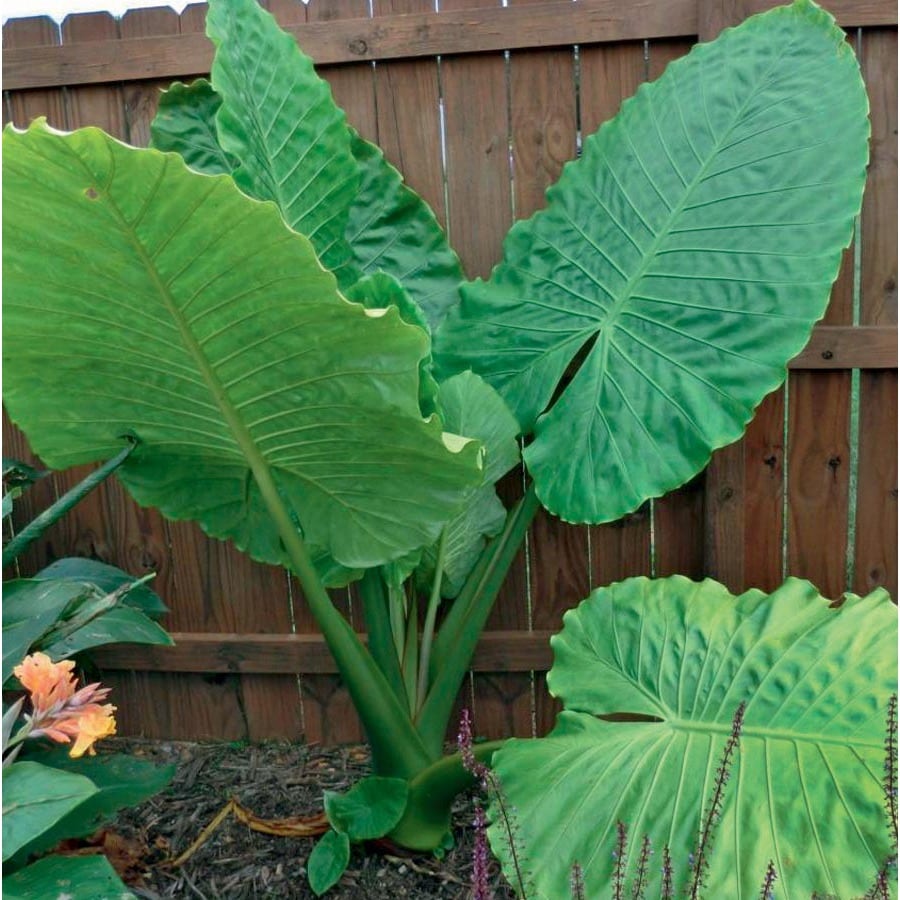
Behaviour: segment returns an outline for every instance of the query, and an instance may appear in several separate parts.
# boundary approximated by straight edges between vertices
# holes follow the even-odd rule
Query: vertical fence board
[[[447,186],[449,235],[469,278],[486,277],[501,255],[501,242],[512,222],[512,199],[510,178],[507,62],[501,54],[485,54],[474,57],[452,57],[441,60],[440,77],[446,121]],[[511,733],[528,734],[531,730],[530,684],[520,675],[496,675],[480,672],[474,676],[474,716],[478,733],[492,738]],[[524,554],[519,554],[497,599],[488,628],[527,628]],[[502,498],[509,507],[521,490],[516,478],[506,478]],[[441,0],[441,11],[483,5],[483,0]]]
[[[124,91],[128,126],[129,142],[136,146],[147,147],[150,141],[150,126],[157,109],[159,92],[169,87],[170,81],[155,80],[134,82],[127,84]],[[180,19],[172,8],[160,7],[132,10],[124,15],[120,22],[120,33],[122,38],[134,38],[164,35],[175,35],[180,33]]]
[[[68,124],[66,116],[64,91],[60,89],[49,89],[11,92],[4,113],[17,127],[25,128],[31,120],[39,116],[46,116],[49,124],[60,129],[66,129]],[[2,45],[4,49],[18,49],[41,46],[55,46],[60,44],[59,28],[54,21],[47,17],[34,17],[12,20],[3,26],[2,37]]]
[[[582,48],[580,55],[580,123],[585,140],[604,122],[616,115],[623,101],[632,96],[647,77],[647,63],[643,41]],[[650,573],[650,508],[648,504],[614,524],[591,527],[589,532],[591,569],[590,578],[592,586],[604,585],[628,576]]]
[[[837,597],[846,589],[846,575],[851,457],[850,435],[851,375],[850,371],[792,371],[788,381],[789,401],[787,442],[789,450],[788,477],[787,574],[811,579],[825,596]],[[845,325],[853,323],[855,246],[851,244],[844,254],[823,322],[832,325]]]
[[[647,62],[643,41],[580,48],[580,121],[585,139],[604,122],[615,115],[623,101],[633,95],[639,86],[647,77]],[[651,574],[650,538],[651,534],[650,505],[646,504],[641,509],[615,523],[590,528],[591,585],[596,586],[606,584],[632,575]]]
[[[897,324],[897,34],[896,29],[879,29],[864,32],[861,53],[863,70],[869,90],[872,123],[871,158],[862,215],[862,255],[860,320],[862,324]],[[860,373],[859,458],[854,579],[853,589],[862,594],[882,585],[897,599],[897,371],[864,371]]]
[[[565,162],[575,157],[577,146],[577,117],[574,49],[552,51],[511,52],[510,57],[510,93],[511,147],[513,166],[513,199],[515,219],[526,219],[545,205],[545,189],[557,180]],[[526,628],[559,630],[563,611],[578,603],[588,592],[588,528],[566,524],[540,509],[529,532],[530,570],[525,590],[531,592],[531,615]],[[534,692],[529,678],[527,689],[534,705],[534,726],[538,734],[545,734],[552,726],[558,706],[547,694],[542,674],[538,674]],[[521,675],[523,688],[527,676]]]
[[[429,204],[444,228],[447,222],[444,186],[438,69],[436,60],[380,62],[376,64],[375,73],[378,141],[387,158],[403,175],[408,184]],[[433,3],[429,0],[374,0],[375,17],[388,15],[432,11]]]
[[[69,126],[73,129],[87,125],[96,125],[121,140],[127,140],[127,124],[124,114],[124,104],[121,89],[118,85],[72,87],[67,89],[67,98]],[[88,13],[68,16],[63,22],[61,31],[64,44],[101,40],[118,41],[118,23],[109,13]]]

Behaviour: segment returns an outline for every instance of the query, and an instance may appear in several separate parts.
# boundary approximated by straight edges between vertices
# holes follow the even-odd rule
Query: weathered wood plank
[[[559,46],[660,37],[677,37],[696,34],[696,0],[585,0],[576,4],[554,0],[526,6],[490,6],[483,0],[476,0],[477,7],[442,4],[442,12],[393,15],[388,20],[363,18],[313,22],[289,27],[301,46],[320,65],[499,51],[510,49]],[[113,81],[181,77],[209,72],[213,46],[202,35],[184,35],[172,38],[151,37],[118,43],[98,42],[79,48],[63,48],[53,54],[39,49],[32,55],[15,49],[3,54],[3,81],[9,90]]]
[[[338,670],[321,634],[259,634],[212,632],[202,633],[178,632],[171,634],[176,643],[174,647],[129,644],[111,645],[93,651],[92,655],[102,670],[122,670],[222,674],[335,674]],[[475,651],[472,668],[479,672],[524,672],[547,669],[551,663],[550,638],[552,630],[519,631],[484,631]]]
[[[544,206],[546,189],[557,180],[565,163],[575,157],[577,149],[577,118],[574,50],[515,51],[510,54],[509,67],[511,146],[513,177],[513,210],[516,219],[525,219]],[[588,528],[569,525],[540,509],[529,533],[529,581],[531,612],[526,627],[558,631],[564,610],[577,604],[587,594],[589,579]],[[538,734],[545,734],[553,724],[544,715],[546,706],[534,691],[534,728]],[[530,676],[521,675],[520,687],[531,695],[533,690]],[[521,8],[533,5],[533,0],[511,0]],[[522,722],[529,730],[518,734],[531,734],[532,721]]]
[[[897,52],[897,34],[895,29],[881,29],[863,33],[861,61],[869,92],[872,128],[870,167],[862,214],[862,252],[860,320],[867,324],[895,325],[897,321]],[[858,485],[853,589],[863,594],[880,585],[888,589],[896,600],[898,587],[897,482],[897,372],[864,372],[860,374]]]
[[[649,70],[644,40],[581,48],[580,121],[585,139],[604,122],[616,115],[622,102],[633,95],[642,82],[647,79]],[[635,575],[649,575],[651,571],[651,514],[649,502],[639,510],[612,524],[592,526],[589,530],[590,564],[590,586],[595,587]]]
[[[896,324],[855,326],[847,325],[821,325],[814,328],[810,341],[801,353],[788,364],[791,369],[897,369],[897,346],[898,336]],[[896,261],[896,248],[893,255]]]
[[[446,227],[447,218],[444,189],[444,176],[441,144],[440,97],[437,60],[432,59],[381,61],[375,67],[378,142],[386,157],[402,174],[405,180],[430,206],[442,226]],[[418,12],[434,8],[430,0],[375,0],[373,8],[376,21],[390,20],[394,14]]]
[[[101,127],[108,133],[122,140],[127,140],[128,136],[121,87],[116,84],[70,87],[66,93],[69,127],[74,128],[90,125]],[[64,21],[61,29],[62,39],[66,46],[97,40],[116,42],[119,38],[118,22],[109,13],[88,13],[79,15],[70,15]]]
[[[682,488],[654,501],[653,517],[655,564],[655,574],[660,577],[678,573],[696,579],[702,578],[705,574],[703,567],[703,553],[704,547],[703,520],[704,482],[702,476],[698,476]],[[689,52],[692,45],[692,40],[650,40],[647,49],[647,79],[652,81],[658,78],[664,71],[668,64]]]

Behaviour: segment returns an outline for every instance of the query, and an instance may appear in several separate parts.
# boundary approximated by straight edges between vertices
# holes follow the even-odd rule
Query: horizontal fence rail
[[[394,15],[381,19],[357,18],[292,26],[290,31],[318,65],[413,58],[520,49],[692,36],[699,34],[697,0],[581,0],[456,10],[438,13]],[[208,73],[214,48],[203,34],[184,34],[160,37],[143,37],[115,41],[89,41],[71,46],[4,51],[3,67],[4,88],[11,90],[103,83],[119,81],[184,77],[185,73]],[[897,5],[887,0],[835,0],[827,6],[844,28],[897,24]],[[741,3],[739,19],[777,4],[765,0]]]
[[[871,158],[863,209],[828,309],[806,348],[790,363],[787,384],[764,400],[742,441],[716,452],[707,471],[685,487],[608,526],[571,526],[539,513],[513,566],[477,650],[460,704],[474,708],[478,733],[493,737],[542,733],[551,728],[559,705],[546,692],[550,635],[560,628],[562,615],[596,587],[634,575],[715,577],[736,592],[752,586],[772,591],[788,573],[811,579],[827,597],[897,585],[897,7],[883,0],[825,0],[858,55],[869,93],[872,124]],[[489,274],[509,226],[542,206],[546,189],[576,152],[581,138],[615,113],[621,101],[700,41],[772,5],[768,0],[496,0],[441,0],[439,13],[429,0],[264,0],[266,5],[315,60],[356,130],[379,145],[444,224],[470,278]],[[156,571],[155,587],[171,610],[164,623],[177,641],[173,648],[120,645],[101,649],[93,658],[116,696],[120,732],[161,738],[298,739],[336,743],[363,737],[349,698],[295,580],[279,569],[255,564],[232,547],[207,538],[191,523],[165,521],[155,510],[139,509],[116,483],[106,483],[43,537],[21,562],[25,575],[66,554],[96,557],[139,576]],[[64,130],[93,124],[134,145],[145,146],[161,87],[208,73],[213,49],[203,33],[204,7],[195,4],[179,15],[167,8],[131,11],[119,20],[103,13],[70,16],[59,26],[47,19],[11,20],[3,29],[4,121],[22,127],[38,115]],[[16,506],[18,527],[86,473],[85,467],[40,481]],[[22,435],[4,418],[4,456],[34,461]],[[363,618],[353,589],[334,593],[335,602],[358,631]],[[522,473],[509,475],[500,488],[507,506],[522,494]]]

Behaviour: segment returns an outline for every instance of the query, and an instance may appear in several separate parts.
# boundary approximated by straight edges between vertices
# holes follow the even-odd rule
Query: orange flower
[[[38,652],[26,657],[20,665],[14,668],[14,673],[29,693],[32,707],[31,713],[25,715],[26,728],[22,733],[22,738],[46,737],[58,743],[74,743],[69,755],[75,758],[80,757],[86,752],[94,754],[93,744],[98,740],[116,733],[116,723],[112,714],[116,708],[110,704],[100,704],[110,692],[110,688],[102,688],[99,683],[87,685],[76,691],[76,681],[72,673],[75,663],[67,659],[54,664],[46,654]]]
[[[73,758],[80,758],[86,751],[91,755],[96,755],[93,745],[96,741],[116,733],[116,723],[112,714],[115,710],[114,706],[107,704],[94,711],[80,714],[77,719],[78,729],[78,734],[69,755]]]
[[[75,692],[75,680],[72,674],[75,664],[70,660],[65,660],[55,663],[45,653],[37,652],[26,657],[21,664],[12,669],[14,674],[29,692],[32,705],[36,716],[48,712],[55,706],[62,706]]]

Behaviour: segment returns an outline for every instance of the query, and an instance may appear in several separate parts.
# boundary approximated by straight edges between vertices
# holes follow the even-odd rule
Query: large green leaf
[[[444,233],[429,206],[403,182],[401,174],[386,161],[380,149],[350,129],[351,150],[359,170],[360,184],[349,210],[344,238],[349,247],[348,256],[333,269],[340,284],[353,287],[362,275],[383,272],[399,280],[409,292],[413,301],[422,309],[429,327],[435,327],[450,307],[458,303],[462,269],[458,258],[448,244]],[[180,153],[191,168],[207,174],[232,174],[237,162],[219,146],[215,118],[222,101],[207,80],[200,79],[187,86],[177,82],[161,95],[158,111],[152,125],[153,147]],[[295,153],[304,153],[303,140],[310,136],[299,133],[292,136],[290,146]],[[268,197],[265,191],[249,188],[253,196]]]
[[[402,320],[421,329],[428,336],[429,351],[422,359],[419,366],[419,404],[422,415],[427,416],[438,409],[437,398],[438,386],[432,374],[432,357],[430,351],[431,331],[422,309],[403,287],[394,277],[381,272],[377,272],[359,279],[344,292],[348,300],[359,303],[369,309],[376,310],[392,306],[396,307]]]
[[[28,761],[88,778],[98,790],[35,839],[24,846],[13,863],[24,862],[29,855],[46,851],[64,839],[81,837],[92,834],[121,808],[135,806],[165,788],[174,776],[175,765],[158,766],[147,760],[122,754],[89,756],[73,759],[68,754],[67,748],[32,749],[29,742],[25,749]]]
[[[436,327],[448,310],[459,302],[459,286],[463,278],[460,261],[447,242],[446,236],[430,208],[421,197],[404,183],[401,174],[385,159],[381,150],[351,130],[351,148],[361,175],[359,190],[350,208],[346,236],[352,254],[346,265],[369,275],[380,271],[396,278],[406,289],[415,303],[422,309],[431,328]],[[346,281],[353,277],[338,270],[337,277]]]
[[[109,597],[102,595],[96,598],[94,609],[87,605],[71,621],[61,623],[61,630],[52,632],[38,643],[38,648],[55,660],[67,658],[88,649],[113,643],[131,643],[165,645],[173,645],[174,641],[161,626],[138,610],[126,606],[121,602],[112,608],[105,608]],[[94,610],[100,610],[95,616]]]
[[[123,883],[107,859],[102,856],[79,857],[75,856],[51,856],[40,860],[2,879],[3,896],[8,900],[108,900],[135,900],[135,896]]]
[[[445,373],[471,367],[499,389],[533,440],[523,454],[543,505],[569,521],[611,521],[692,478],[707,462],[713,449],[738,439],[761,399],[785,379],[786,363],[801,349],[824,309],[861,201],[867,157],[867,98],[854,55],[832,17],[807,0],[797,2],[753,18],[670,65],[660,80],[643,86],[616,117],[585,142],[583,158],[567,165],[558,183],[548,191],[548,208],[512,228],[504,244],[504,259],[488,280],[464,285],[462,307],[450,314],[436,337],[435,356]],[[578,369],[567,386],[563,376],[571,367]]]
[[[329,85],[316,75],[311,60],[300,51],[293,37],[280,30],[273,17],[253,0],[210,0],[205,30],[216,47],[210,81],[222,102],[216,118],[219,144],[227,155],[239,161],[234,176],[239,186],[252,196],[275,201],[288,225],[309,238],[326,267],[333,269],[348,259],[349,251],[344,238],[351,203],[359,187],[359,172],[351,151],[350,137],[343,112],[333,101]]]
[[[198,79],[188,85],[177,81],[160,94],[157,112],[151,124],[151,146],[162,151],[178,152],[185,160],[189,167],[204,174],[231,174],[237,164],[236,160],[223,150],[219,143],[216,127],[216,115],[221,105],[221,99],[206,79]]]
[[[129,433],[141,443],[118,474],[139,502],[157,507],[172,518],[195,518],[210,535],[230,539],[261,561],[286,564],[285,553],[257,486],[259,477],[274,482],[312,547],[327,550],[342,566],[376,566],[435,540],[464,490],[481,479],[478,444],[443,434],[437,419],[422,420],[418,406],[418,367],[429,346],[425,333],[404,323],[395,309],[373,311],[343,300],[306,239],[286,228],[275,206],[242,196],[229,177],[192,174],[177,155],[128,148],[93,128],[61,136],[38,121],[25,132],[4,132],[4,390],[8,409],[43,459],[57,469],[112,455]],[[47,371],[54,373],[54,391],[46,391]]]
[[[84,776],[51,768],[34,762],[17,762],[3,769],[2,780],[3,789],[2,850],[4,862],[29,843],[37,839],[60,819],[98,791],[95,785]]]
[[[13,668],[31,651],[41,650],[55,660],[68,658],[86,649],[111,643],[126,642],[158,644],[171,644],[172,640],[162,628],[139,609],[126,604],[128,595],[118,596],[115,592],[134,580],[113,567],[96,564],[73,568],[88,573],[98,566],[105,583],[104,587],[72,577],[62,579],[44,578],[42,573],[35,579],[15,579],[5,583],[2,610],[3,636],[3,683],[10,677]],[[114,578],[101,570],[110,570],[122,577]],[[89,560],[76,560],[71,562],[95,563]],[[116,581],[117,587],[105,588]]]
[[[462,372],[439,385],[438,400],[446,427],[478,439],[485,449],[485,466],[482,484],[471,492],[454,517],[447,523],[441,588],[442,596],[449,598],[457,596],[484,549],[487,539],[500,533],[506,521],[506,509],[495,491],[495,483],[519,461],[518,424],[499,394],[483,379],[471,372]],[[438,545],[433,545],[425,551],[417,572],[419,583],[426,589],[433,579],[438,555]]]
[[[719,762],[737,707],[746,702],[740,747],[716,833],[705,897],[756,898],[769,859],[776,863],[779,897],[807,898],[814,892],[848,898],[864,894],[890,851],[882,791],[886,708],[897,681],[897,609],[882,589],[863,599],[849,594],[836,609],[807,582],[791,579],[769,596],[755,589],[735,598],[714,581],[695,583],[676,575],[660,581],[637,577],[597,591],[564,617],[564,630],[552,639],[554,661],[547,686],[565,705],[551,734],[542,740],[509,742],[493,761],[516,819],[538,897],[555,899],[566,895],[571,865],[576,859],[584,869],[587,897],[608,896],[618,820],[626,824],[636,846],[647,833],[659,859],[668,844],[676,869],[676,897],[685,880]],[[509,854],[496,824],[490,836],[511,877]],[[621,713],[635,714],[649,721],[609,721],[600,717]],[[659,894],[657,866],[648,896]],[[631,874],[636,867],[637,850],[628,857]]]

